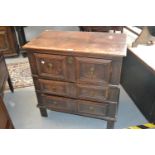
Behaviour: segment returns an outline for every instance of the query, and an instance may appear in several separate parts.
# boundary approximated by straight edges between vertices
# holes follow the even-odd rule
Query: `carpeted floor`
[[[25,62],[11,63],[7,65],[9,72],[14,88],[14,89],[28,87],[33,86],[33,81],[31,76],[31,72],[30,68],[29,63],[30,62],[26,61]],[[6,85],[6,90],[8,89],[8,85]]]

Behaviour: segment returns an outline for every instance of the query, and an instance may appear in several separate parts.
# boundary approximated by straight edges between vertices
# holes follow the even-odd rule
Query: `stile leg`
[[[40,110],[41,116],[46,117],[48,116],[47,111],[45,108],[39,108]]]
[[[107,121],[107,129],[114,129],[114,125],[115,121]]]

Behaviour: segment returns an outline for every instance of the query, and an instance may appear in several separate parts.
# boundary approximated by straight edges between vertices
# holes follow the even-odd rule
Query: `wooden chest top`
[[[28,49],[44,50],[53,51],[65,52],[72,53],[73,55],[77,53],[94,54],[101,55],[118,56],[123,57],[121,56],[126,56],[126,50],[127,46],[126,43],[126,35],[124,34],[117,34],[98,32],[86,32],[66,31],[55,31],[47,30],[42,33],[42,34],[25,45],[24,44],[23,48]]]

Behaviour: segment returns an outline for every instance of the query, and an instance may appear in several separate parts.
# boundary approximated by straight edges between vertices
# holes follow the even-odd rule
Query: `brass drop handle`
[[[41,60],[41,64],[45,64],[45,61],[43,60]]]
[[[53,67],[53,64],[52,63],[48,63],[48,67],[51,68]]]
[[[67,63],[68,62],[70,64],[74,63],[73,62],[73,57],[68,57]]]
[[[90,69],[90,74],[93,75],[95,70],[94,66],[93,68],[92,66]]]

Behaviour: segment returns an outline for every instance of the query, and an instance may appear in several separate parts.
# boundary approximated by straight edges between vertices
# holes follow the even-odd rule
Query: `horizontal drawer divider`
[[[75,83],[78,84],[84,84],[76,81],[72,82],[74,81],[59,80],[46,77],[42,77],[36,74],[32,74],[32,77],[39,79],[46,80],[50,80],[54,81],[52,80],[60,82]],[[104,85],[103,86],[104,88],[106,86],[119,88],[121,86],[117,85],[115,85],[108,83],[110,84]],[[93,86],[101,86],[102,87],[102,85],[95,84],[91,84]],[[89,85],[90,85],[90,84],[86,84]]]

